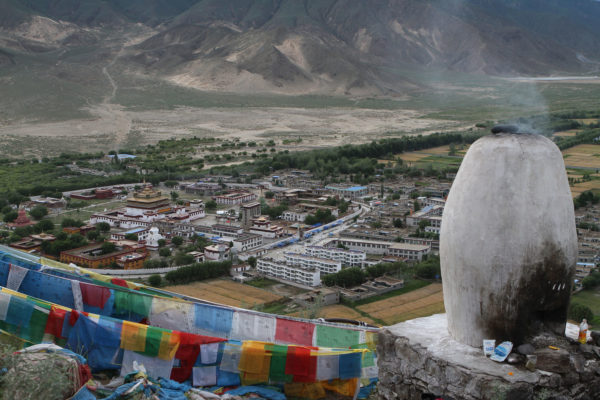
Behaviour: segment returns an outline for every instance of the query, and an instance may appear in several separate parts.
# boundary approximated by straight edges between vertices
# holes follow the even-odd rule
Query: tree
[[[418,226],[420,230],[424,230],[425,228],[426,227],[431,226],[431,222],[428,220],[420,220]]]
[[[96,225],[96,229],[100,231],[101,232],[109,232],[111,228],[110,224],[106,222],[98,222]]]
[[[183,242],[183,238],[179,236],[176,236],[171,239],[171,243],[177,247],[179,247]]]
[[[163,248],[159,248],[159,255],[162,257],[169,257],[171,255],[171,251],[170,249],[166,247],[161,247]]]
[[[175,265],[179,266],[192,264],[194,262],[194,258],[192,255],[184,253],[185,252],[177,252],[174,258]]]
[[[393,220],[393,226],[396,228],[402,228],[404,227],[404,223],[402,219],[398,218]]]
[[[175,191],[171,191],[170,193],[171,199],[174,203],[179,197],[179,193]]]
[[[104,254],[108,254],[112,253],[116,250],[116,246],[114,243],[106,241],[107,242],[103,242],[101,246],[101,253]]]
[[[213,210],[217,208],[217,204],[216,201],[212,200],[210,200],[205,203],[205,208],[208,210]]]
[[[125,239],[128,240],[134,241],[138,241],[138,235],[134,233],[129,233],[125,235]]]
[[[156,287],[160,287],[162,283],[162,277],[158,274],[152,274],[148,279],[148,283],[152,286]]]
[[[577,303],[572,303],[569,308],[568,316],[573,320],[579,322],[586,318],[590,322],[594,317],[593,311],[587,306]]]
[[[164,239],[159,239],[157,242],[157,243],[159,247],[160,248],[164,247],[166,244],[166,240]]]
[[[37,231],[38,230],[41,232],[46,232],[53,231],[54,229],[54,224],[51,220],[47,219],[44,219],[40,221],[35,225]]]
[[[3,222],[10,223],[17,219],[18,215],[17,211],[14,211],[14,210],[4,214]]]
[[[48,214],[48,210],[46,207],[42,206],[37,206],[32,209],[31,209],[29,213],[34,219],[39,221],[40,220],[45,216]]]
[[[0,211],[2,214],[6,214],[11,212],[14,209],[9,205],[4,205]]]
[[[168,180],[164,182],[164,185],[167,187],[172,188],[178,185],[178,181],[174,180]]]
[[[61,222],[61,225],[63,228],[68,227],[80,227],[84,225],[84,224],[82,221],[66,217],[68,218],[64,218]]]
[[[274,196],[274,192],[270,191],[266,191],[268,192],[265,192],[265,198],[270,199],[272,199]]]
[[[256,268],[257,261],[256,257],[252,256],[250,257],[249,257],[247,261],[249,265],[253,268]]]
[[[87,239],[93,241],[97,240],[100,235],[99,231],[97,230],[90,230],[86,235]]]

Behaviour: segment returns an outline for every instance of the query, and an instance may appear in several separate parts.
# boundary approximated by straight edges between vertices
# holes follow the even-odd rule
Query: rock
[[[593,330],[590,332],[591,336],[592,340],[593,340],[595,345],[600,346],[600,331]]]
[[[593,356],[594,354],[594,349],[592,348],[596,346],[594,346],[587,344],[580,344],[579,349],[581,352],[582,353],[587,356]]]
[[[570,368],[570,356],[568,351],[562,349],[556,350],[545,348],[536,351],[535,355],[537,356],[537,369],[549,372],[553,372],[561,374],[569,372]]]
[[[517,353],[524,355],[531,355],[535,353],[535,348],[530,344],[526,343],[519,346],[516,348]]]
[[[600,358],[600,347],[596,346],[595,345],[592,349],[595,355],[599,358]]]
[[[537,356],[533,355],[527,355],[526,358],[527,358],[526,365],[525,365],[528,370],[532,371],[532,372],[536,370],[537,362]]]
[[[580,354],[574,354],[576,355],[571,355],[571,363],[573,367],[573,368],[577,373],[581,373],[585,371],[585,361],[584,357]]]
[[[520,364],[524,363],[525,359],[525,357],[519,354],[515,353],[511,353],[507,358],[507,362],[510,364]]]

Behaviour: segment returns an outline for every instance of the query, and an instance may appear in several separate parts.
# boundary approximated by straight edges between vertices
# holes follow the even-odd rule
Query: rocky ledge
[[[533,340],[531,345],[523,348],[532,352],[528,359],[536,362],[534,367],[531,362],[525,367],[527,358],[524,354],[512,358],[513,364],[495,362],[484,356],[483,350],[462,344],[452,339],[448,333],[446,314],[440,314],[401,323],[381,330],[377,347],[379,375],[378,395],[380,399],[397,399],[418,400],[430,398],[457,399],[523,400],[528,399],[579,400],[600,398],[600,348],[591,344],[581,345],[565,337],[539,336]]]

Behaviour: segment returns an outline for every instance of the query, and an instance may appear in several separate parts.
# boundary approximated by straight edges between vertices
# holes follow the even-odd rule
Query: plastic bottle
[[[579,335],[578,339],[580,343],[585,344],[587,343],[587,337],[588,327],[587,320],[583,319],[580,325],[579,334]]]

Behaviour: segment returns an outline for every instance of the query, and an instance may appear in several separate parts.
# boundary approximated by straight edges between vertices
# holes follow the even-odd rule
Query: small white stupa
[[[149,233],[146,239],[146,247],[151,250],[156,250],[159,248],[158,241],[165,238],[159,233],[159,229],[157,227],[154,227],[150,228]]]

